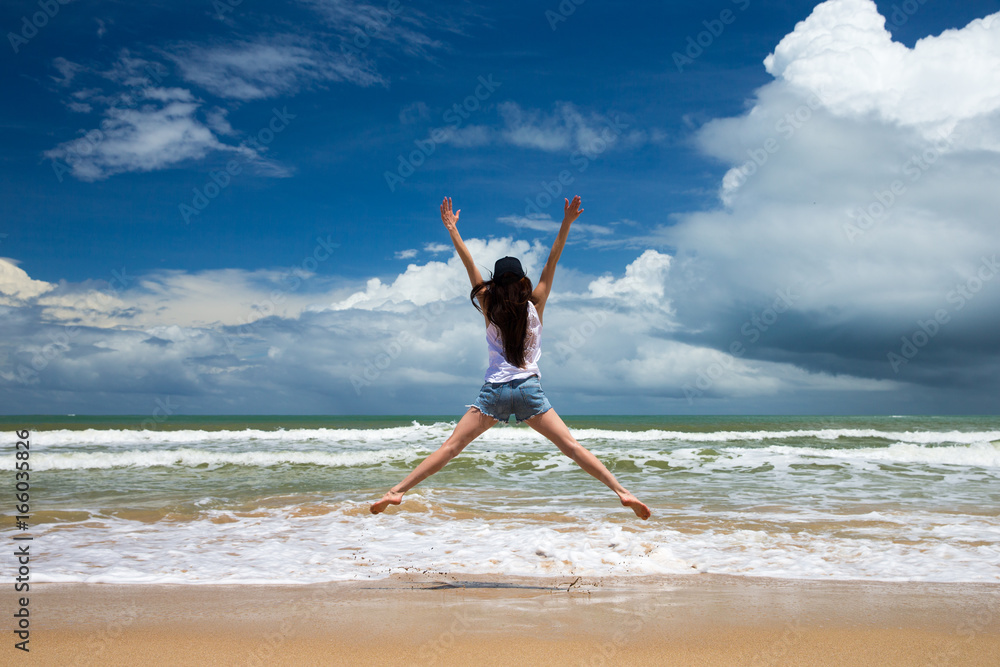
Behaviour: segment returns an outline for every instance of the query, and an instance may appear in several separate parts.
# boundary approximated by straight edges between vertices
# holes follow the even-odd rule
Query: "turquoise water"
[[[130,416],[0,416],[0,430],[12,444],[15,428],[32,430],[32,532],[41,555],[33,572],[37,580],[202,583],[371,579],[410,569],[537,575],[715,572],[750,576],[935,581],[1000,581],[1000,417],[719,417],[607,416],[563,417],[578,440],[602,460],[618,480],[654,510],[650,521],[639,521],[610,491],[527,426],[497,425],[470,445],[444,469],[407,492],[401,505],[375,517],[366,508],[439,446],[454,428],[455,417],[174,416],[161,423]]]

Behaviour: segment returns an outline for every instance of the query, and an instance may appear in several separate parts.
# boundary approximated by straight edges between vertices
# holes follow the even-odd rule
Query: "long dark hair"
[[[470,296],[474,306],[482,313],[482,309],[477,301],[477,297],[483,292],[486,309],[485,314],[487,318],[500,332],[505,357],[508,362],[519,368],[523,368],[525,364],[525,350],[528,325],[528,309],[527,305],[533,290],[532,282],[527,276],[505,284],[494,279],[482,282],[473,287]]]

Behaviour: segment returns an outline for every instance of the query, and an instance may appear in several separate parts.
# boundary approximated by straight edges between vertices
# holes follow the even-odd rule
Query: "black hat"
[[[507,256],[500,259],[496,262],[493,274],[493,280],[501,285],[505,285],[525,277],[520,261],[516,258]]]

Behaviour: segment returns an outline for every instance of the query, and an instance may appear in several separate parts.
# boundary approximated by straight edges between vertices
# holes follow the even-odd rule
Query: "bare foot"
[[[638,517],[644,520],[648,520],[651,515],[651,510],[643,503],[630,493],[626,491],[624,494],[619,494],[623,506],[630,507]]]
[[[378,514],[385,510],[389,504],[400,505],[404,493],[395,493],[390,490],[385,494],[381,500],[371,505],[370,510],[372,514]]]

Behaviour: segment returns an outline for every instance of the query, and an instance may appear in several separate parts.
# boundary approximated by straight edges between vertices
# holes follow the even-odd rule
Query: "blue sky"
[[[261,2],[3,3],[2,173],[0,394],[4,413],[145,413],[166,399],[186,413],[453,413],[471,400],[485,366],[485,342],[437,210],[445,194],[462,210],[460,229],[482,265],[517,251],[537,275],[562,214],[563,197],[582,196],[584,210],[564,255],[543,342],[543,381],[563,413],[808,412],[995,412],[999,280],[989,276],[996,238],[997,106],[998,2],[816,2],[583,3]],[[893,202],[865,228],[849,227],[885,191]]]

